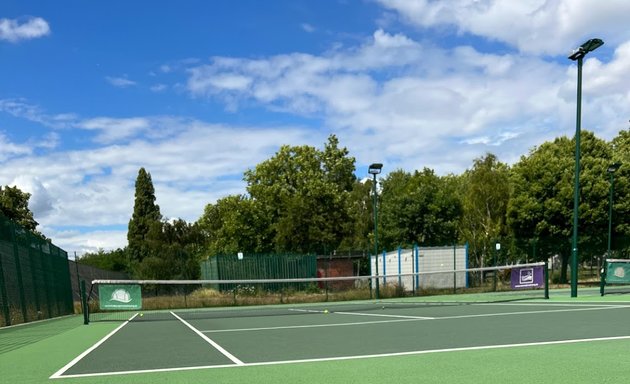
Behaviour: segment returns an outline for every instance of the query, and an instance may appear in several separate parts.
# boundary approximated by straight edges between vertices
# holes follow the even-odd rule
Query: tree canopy
[[[140,168],[135,184],[135,191],[134,210],[128,226],[128,231],[127,235],[128,243],[128,254],[132,262],[141,262],[148,255],[148,237],[150,232],[159,230],[160,221],[162,217],[160,211],[159,207],[156,203],[155,192],[151,176],[144,168]]]
[[[29,200],[31,196],[29,193],[21,191],[17,186],[6,186],[4,187],[0,186],[0,211],[5,216],[21,226],[25,229],[35,232],[38,224],[28,206]]]
[[[271,157],[245,172],[246,193],[224,197],[207,205],[197,223],[162,219],[150,175],[142,167],[136,181],[135,203],[128,234],[129,246],[124,250],[134,275],[149,278],[190,278],[198,275],[198,261],[202,258],[223,253],[252,252],[288,252],[330,254],[335,251],[355,250],[368,254],[374,250],[373,179],[358,180],[355,174],[355,160],[346,148],[340,146],[336,136],[331,135],[322,149],[309,146],[283,146]],[[469,266],[489,265],[493,260],[494,242],[501,242],[504,262],[540,260],[558,254],[564,262],[563,276],[570,253],[572,225],[575,141],[566,137],[561,137],[533,149],[512,166],[503,163],[491,152],[473,161],[471,168],[459,175],[438,176],[431,168],[410,172],[394,170],[378,181],[379,243],[381,249],[393,249],[399,246],[424,245],[450,245],[456,242],[469,244]],[[613,245],[617,253],[629,252],[630,243],[630,131],[622,131],[610,143],[600,139],[590,132],[583,131],[580,183],[579,234],[582,260],[601,257],[606,250],[609,196],[612,177],[606,170],[613,161],[623,163],[615,174],[613,216]]]

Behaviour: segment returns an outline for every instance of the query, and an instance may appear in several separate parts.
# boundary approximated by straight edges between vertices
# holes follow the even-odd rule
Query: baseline
[[[538,346],[570,344],[605,341],[626,340],[630,340],[630,336],[616,336],[612,337],[608,337],[584,339],[578,339],[512,344],[479,346],[455,348],[427,350],[364,355],[334,357],[296,360],[274,361],[252,363],[248,363],[241,365],[216,365],[157,369],[91,373],[62,376],[58,378],[74,378],[108,376],[164,372],[171,372],[195,370],[225,368],[240,368],[254,366],[265,366],[306,363],[318,362],[352,360],[404,356],[457,352],[480,350],[486,350],[510,348],[517,348]]]

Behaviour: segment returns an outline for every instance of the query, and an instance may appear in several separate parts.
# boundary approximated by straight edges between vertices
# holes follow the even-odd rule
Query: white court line
[[[394,318],[417,319],[424,320],[433,319],[433,317],[414,316],[404,315],[377,314],[373,313],[352,312],[334,311],[334,310],[330,312],[332,314],[350,315],[359,316],[387,317]],[[330,313],[328,311],[317,310],[297,309],[289,309],[289,311],[300,312],[313,313]]]
[[[557,309],[553,310],[533,311],[524,311],[497,313],[482,314],[462,315],[439,317],[410,317],[392,315],[366,314],[365,315],[377,316],[402,317],[402,319],[382,320],[360,322],[304,325],[268,327],[242,328],[215,330],[205,330],[200,332],[207,333],[216,333],[237,332],[258,331],[309,328],[335,327],[344,326],[353,326],[375,324],[380,324],[415,321],[427,321],[431,320],[436,321],[443,320],[471,318],[505,316],[535,314],[558,313],[566,312],[589,311],[593,311],[613,309],[625,309],[630,307],[626,306],[618,306],[607,305],[603,306],[592,306],[588,308]],[[323,311],[307,310],[296,310],[294,311],[317,313],[324,313]],[[330,314],[347,314],[344,312],[333,312]],[[357,313],[350,312],[346,313],[352,315],[357,315]]]
[[[315,313],[322,313],[320,314],[326,313],[322,310],[316,310],[302,309],[292,308],[287,310],[294,312]]]
[[[244,363],[222,347],[218,344],[191,325],[183,319],[171,311],[170,313],[185,325],[198,335],[204,340],[210,344],[221,353],[237,365],[246,365]]]
[[[627,306],[607,306],[605,307],[575,308],[571,309],[557,309],[553,310],[533,311],[527,311],[509,312],[501,313],[481,314],[465,315],[449,316],[437,318],[434,320],[455,319],[485,317],[507,316],[514,315],[543,314],[552,313],[572,312],[589,311],[596,311],[614,309],[623,309],[630,308]]]
[[[52,375],[49,379],[56,379],[61,377],[61,375],[77,363],[87,355],[98,347],[102,344],[126,325],[138,315],[137,313],[119,326],[103,338],[91,347],[89,348],[70,362]]]
[[[400,315],[378,314],[371,313],[353,312],[332,312],[335,314],[347,315],[362,316],[386,317],[393,318],[415,319],[420,320],[429,320],[436,319],[433,317],[412,316],[406,315]]]
[[[353,326],[371,324],[389,323],[410,321],[417,320],[422,320],[417,318],[415,319],[408,319],[368,321],[361,322],[343,323],[322,324],[304,325],[283,326],[269,327],[247,328],[234,329],[212,330],[200,331],[206,333],[218,333],[233,332],[254,331],[277,330],[289,329],[312,328],[337,327],[340,326]]]
[[[143,370],[111,372],[104,372],[63,376],[60,378],[72,378],[123,375],[145,373],[168,372],[182,371],[202,369],[230,368],[292,364],[333,361],[352,360],[404,356],[421,355],[428,354],[456,352],[510,348],[552,345],[572,344],[603,341],[630,340],[630,336],[615,336],[609,337],[583,339],[576,339],[553,341],[524,343],[467,347],[428,350],[410,351],[393,353],[362,355],[320,358],[296,360],[274,361],[253,363],[249,363],[241,365],[225,365],[205,366],[185,367]]]
[[[612,307],[612,306],[621,308],[626,307],[630,308],[630,302],[610,301],[605,303],[590,301],[580,301],[578,302],[549,302],[531,303],[533,302],[526,303],[522,302],[500,303],[473,303],[470,305],[487,306],[532,306],[551,307],[555,306],[564,307]]]

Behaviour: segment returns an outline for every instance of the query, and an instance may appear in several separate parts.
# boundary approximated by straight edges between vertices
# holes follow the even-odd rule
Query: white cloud
[[[396,11],[408,22],[422,28],[452,27],[461,33],[467,33],[506,43],[528,53],[559,55],[565,54],[588,38],[599,37],[612,44],[618,44],[630,38],[630,31],[627,27],[627,16],[630,12],[630,2],[623,0],[560,0],[556,1],[534,0],[509,1],[473,0],[436,1],[430,0],[378,0],[384,7]]]
[[[115,77],[107,76],[106,79],[110,84],[116,87],[122,88],[126,88],[138,84],[134,81],[130,80],[125,76],[126,77]]]
[[[314,27],[310,24],[306,23],[302,23],[300,26],[305,32],[312,33],[316,31],[316,28]]]
[[[209,102],[217,101],[232,110],[249,114],[251,106],[285,114],[287,120],[304,118],[313,128],[286,126],[248,126],[213,124],[184,116],[81,116],[65,113],[49,114],[21,99],[0,100],[0,111],[55,129],[49,140],[56,143],[82,130],[80,137],[90,143],[79,150],[35,151],[34,139],[23,145],[0,136],[0,158],[6,159],[0,169],[0,184],[11,182],[21,175],[20,183],[30,183],[39,205],[37,219],[67,251],[125,246],[125,229],[133,208],[134,181],[141,166],[152,173],[158,202],[165,216],[197,220],[206,204],[226,195],[244,192],[243,171],[270,157],[283,144],[321,146],[329,133],[336,133],[360,165],[382,160],[386,172],[399,168],[410,170],[430,167],[440,174],[464,171],[474,159],[489,151],[511,164],[534,146],[561,135],[572,136],[575,124],[576,67],[570,62],[557,62],[528,50],[526,42],[539,40],[538,33],[547,34],[539,52],[567,51],[551,37],[557,32],[560,40],[571,37],[547,22],[544,10],[555,19],[576,13],[551,11],[571,3],[495,2],[454,2],[472,8],[470,21],[460,20],[459,11],[450,2],[390,2],[386,3],[418,25],[429,28],[455,27],[460,31],[514,44],[520,51],[490,54],[472,46],[444,46],[378,29],[361,44],[349,47],[338,45],[322,54],[289,53],[253,59],[234,57],[214,57],[208,63],[185,59],[154,70],[156,75],[176,79],[172,89]],[[607,140],[626,127],[630,110],[630,41],[616,46],[612,58],[600,61],[595,54],[584,60],[583,126]],[[483,30],[482,22],[493,23],[492,19],[514,14],[512,30]],[[527,26],[520,18],[538,3],[541,12],[536,18],[540,31]],[[602,37],[617,29],[614,22]],[[111,230],[92,230],[105,225]],[[426,11],[421,16],[414,6]],[[509,22],[497,21],[499,27]]]
[[[26,99],[19,99],[0,99],[0,112],[4,112],[18,118],[23,118],[36,123],[39,123],[47,127],[54,128],[66,128],[76,121],[77,117],[75,114],[69,113],[53,115],[46,114],[40,107],[29,103]]]
[[[24,40],[28,40],[45,36],[50,34],[50,28],[48,23],[43,19],[39,17],[30,17],[23,20],[11,19],[5,19],[7,18],[0,19],[0,39],[14,43]]]
[[[39,230],[53,239],[55,244],[68,252],[70,259],[74,258],[74,251],[78,257],[88,252],[96,252],[102,249],[108,249],[124,248],[127,244],[127,232],[126,228],[115,230],[94,230],[86,232],[79,230],[57,230],[53,227],[41,226]]]
[[[109,145],[72,151],[62,151],[39,156],[33,155],[5,161],[0,169],[0,184],[13,183],[32,194],[31,207],[43,233],[54,238],[56,244],[69,251],[102,248],[108,249],[124,246],[126,242],[125,231],[117,229],[98,229],[96,233],[91,233],[102,226],[126,228],[133,209],[134,183],[139,167],[145,167],[152,175],[158,203],[164,216],[195,221],[202,215],[205,205],[227,195],[244,192],[243,171],[270,157],[283,144],[300,145],[311,141],[322,145],[326,135],[299,128],[285,127],[260,128],[216,125],[194,120],[168,117],[154,117],[119,119],[101,117],[86,120],[93,129],[107,129],[118,124],[144,129],[146,125],[169,126],[176,123],[177,127],[169,136],[156,135],[152,140],[139,138],[115,145]]]
[[[156,84],[150,87],[150,90],[153,92],[157,93],[165,91],[168,87],[166,84],[163,84],[159,83],[161,84]]]
[[[231,106],[238,105],[238,100],[253,100],[271,110],[304,116],[321,118],[331,131],[336,132],[360,162],[372,162],[375,153],[385,156],[389,166],[416,169],[421,165],[441,171],[459,172],[467,167],[473,158],[491,150],[504,161],[514,162],[530,148],[556,136],[571,135],[575,122],[575,67],[569,62],[562,64],[525,54],[487,54],[469,46],[442,48],[415,41],[404,35],[377,30],[366,43],[356,48],[336,49],[318,56],[296,53],[253,59],[214,57],[211,64],[189,69],[188,89],[191,94],[215,97]],[[612,137],[622,127],[608,122],[630,113],[630,78],[624,75],[630,68],[630,42],[618,47],[612,60],[605,65],[593,56],[586,59],[584,69],[583,127],[601,132],[606,139]],[[245,79],[240,86],[219,82],[216,78]],[[440,147],[454,148],[454,151],[437,151]]]
[[[21,144],[12,143],[4,134],[0,133],[0,161],[4,161],[14,157],[18,157],[31,154],[32,150],[30,146]]]
[[[95,139],[97,142],[104,143],[109,143],[128,138],[133,137],[144,131],[148,130],[150,123],[148,119],[144,118],[120,118],[99,117],[95,118],[89,119],[77,123],[77,126],[83,129],[90,130],[95,130],[100,132]]]
[[[38,177],[26,175],[20,175],[7,185],[18,186],[22,191],[30,193],[31,197],[29,200],[29,208],[33,213],[34,216],[38,218],[43,218],[51,214],[54,208],[54,199],[49,192],[46,187]]]

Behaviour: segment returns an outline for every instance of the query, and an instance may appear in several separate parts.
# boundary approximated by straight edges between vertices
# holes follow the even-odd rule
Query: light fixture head
[[[588,40],[579,47],[577,49],[573,50],[572,54],[567,57],[574,61],[582,58],[589,52],[593,51],[598,48],[604,44],[603,40],[596,38]]]
[[[368,171],[369,173],[374,175],[382,173],[381,172],[383,164],[381,163],[374,163],[369,166]]]
[[[607,168],[607,172],[610,173],[614,173],[620,168],[621,164],[622,163],[616,162],[612,164]]]

